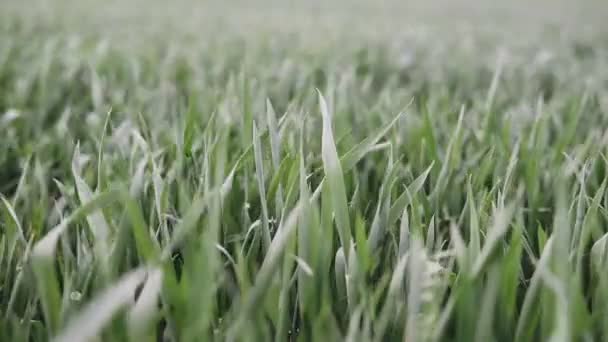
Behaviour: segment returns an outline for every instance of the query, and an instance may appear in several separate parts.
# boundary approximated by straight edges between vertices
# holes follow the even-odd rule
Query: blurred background
[[[35,17],[38,24],[59,29],[87,31],[124,36],[147,34],[157,35],[162,33],[205,35],[231,32],[240,35],[265,33],[280,34],[326,34],[355,35],[363,37],[393,37],[409,30],[435,30],[449,35],[456,31],[483,31],[504,34],[514,34],[558,31],[562,33],[582,35],[604,33],[608,14],[608,2],[603,0],[582,0],[576,1],[556,0],[510,1],[480,0],[339,0],[333,1],[311,0],[260,0],[256,1],[236,0],[209,0],[205,1],[185,0],[164,1],[158,0],[29,0],[25,1],[3,0],[0,4],[0,10],[5,18],[20,18]]]

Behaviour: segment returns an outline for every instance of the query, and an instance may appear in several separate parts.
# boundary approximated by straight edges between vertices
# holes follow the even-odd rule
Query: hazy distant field
[[[8,341],[337,341],[608,341],[608,157],[608,6],[599,1],[407,1],[174,1],[7,1],[0,2],[0,335]]]

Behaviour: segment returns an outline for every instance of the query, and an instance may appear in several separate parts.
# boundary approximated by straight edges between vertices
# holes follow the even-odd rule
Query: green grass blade
[[[331,198],[328,199],[331,203],[335,217],[336,224],[341,245],[345,254],[345,258],[349,260],[349,254],[352,237],[350,221],[348,212],[347,199],[344,181],[344,177],[335,144],[333,136],[331,118],[326,102],[321,93],[319,91],[319,104],[323,119],[322,148],[322,156],[325,174],[327,180],[326,185],[328,187]]]
[[[83,308],[78,314],[68,321],[66,327],[52,340],[57,342],[80,341],[87,341],[96,337],[118,311],[134,302],[135,292],[137,288],[145,279],[147,272],[145,268],[138,268],[124,275],[115,283],[98,295]]]

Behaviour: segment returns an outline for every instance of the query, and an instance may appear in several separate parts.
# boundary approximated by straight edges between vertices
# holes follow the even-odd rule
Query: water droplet
[[[72,291],[70,294],[70,300],[75,301],[80,301],[82,297],[82,294],[80,292],[76,291]]]

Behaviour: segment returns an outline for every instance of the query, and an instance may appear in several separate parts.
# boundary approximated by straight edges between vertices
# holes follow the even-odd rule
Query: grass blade
[[[325,173],[327,181],[326,185],[329,189],[331,203],[335,217],[336,224],[341,245],[345,254],[346,260],[349,260],[349,254],[352,237],[350,221],[348,212],[347,199],[342,169],[338,156],[333,136],[331,118],[327,104],[322,94],[318,91],[320,109],[323,117],[322,150],[322,156]]]
[[[80,313],[70,320],[65,329],[52,340],[58,342],[88,341],[97,336],[103,328],[120,309],[133,303],[136,289],[145,279],[148,271],[144,268],[138,268],[126,274],[117,282],[109,287],[96,297],[83,308]]]

